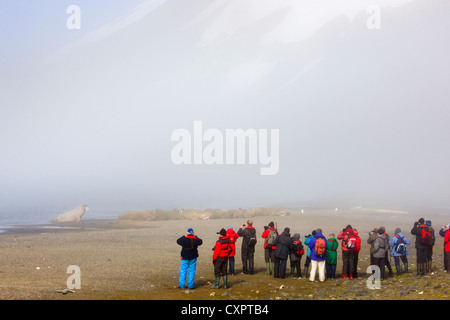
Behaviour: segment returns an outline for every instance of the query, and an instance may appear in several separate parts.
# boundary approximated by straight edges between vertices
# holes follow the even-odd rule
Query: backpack
[[[332,247],[326,250],[332,251],[336,251],[338,247],[339,246],[337,241],[334,239],[328,239],[328,241],[332,243],[331,246]]]
[[[277,236],[277,231],[275,230],[271,230],[267,238],[267,244],[269,245],[273,245],[271,246],[275,245],[275,242],[278,235]]]
[[[398,239],[398,240],[394,247],[394,251],[397,253],[402,254],[406,252],[406,245],[403,240],[403,237],[400,237],[396,235],[396,236]]]
[[[304,255],[304,248],[301,242],[300,241],[297,243],[294,242],[294,246],[295,245],[293,250],[294,254],[298,255],[296,256],[300,256]]]
[[[315,243],[314,252],[317,257],[324,257],[326,253],[326,242],[324,238],[317,238]]]
[[[348,249],[354,249],[356,245],[357,241],[357,239],[356,235],[352,232],[353,233],[346,232],[348,236],[346,241],[345,239],[344,241],[345,247]]]
[[[256,233],[255,229],[253,228],[246,228],[246,234],[244,237],[244,239],[247,238],[247,245],[251,247],[255,246],[257,242]]]
[[[431,233],[428,227],[422,227],[420,232],[419,233],[419,239],[421,244],[426,245],[430,245],[432,241],[432,238]]]

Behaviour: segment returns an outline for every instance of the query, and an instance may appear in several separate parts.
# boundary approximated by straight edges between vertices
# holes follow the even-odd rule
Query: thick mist
[[[90,207],[157,208],[194,207],[242,207],[277,204],[330,203],[359,205],[450,206],[450,151],[447,140],[450,135],[450,59],[450,6],[446,0],[348,1],[217,1],[147,1],[107,22],[99,15],[100,26],[84,29],[83,18],[95,19],[81,4],[81,30],[64,30],[71,40],[55,42],[56,49],[43,56],[21,55],[21,59],[11,59],[0,75],[0,186],[2,203],[52,207],[72,207],[86,202]],[[227,129],[279,129],[279,169],[275,175],[260,175],[260,166],[251,164],[174,164],[170,156],[175,145],[170,136],[179,128],[194,133],[194,121],[202,121],[203,128],[225,133]],[[371,4],[379,7],[379,29],[367,26],[378,12],[368,9]],[[13,34],[26,20],[7,26]],[[63,10],[61,24],[63,30],[68,16]]]

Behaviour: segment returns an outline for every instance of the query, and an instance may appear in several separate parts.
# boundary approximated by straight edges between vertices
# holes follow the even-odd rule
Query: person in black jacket
[[[238,235],[243,238],[242,239],[241,254],[242,258],[243,274],[254,274],[254,260],[255,246],[257,241],[256,236],[256,230],[252,225],[253,221],[248,219],[247,224],[243,224],[238,231]]]
[[[433,251],[433,247],[435,243],[435,231],[433,227],[432,228],[432,224],[431,220],[426,220],[425,223],[427,226],[430,232],[431,237],[427,252],[427,272],[431,272],[432,270],[432,261]]]
[[[294,277],[295,270],[297,270],[296,277],[299,278],[301,277],[301,260],[302,256],[304,253],[304,248],[302,243],[300,240],[300,234],[296,232],[292,238],[293,243],[293,247],[289,254],[290,262],[290,272],[289,277]]]
[[[426,226],[424,218],[420,218],[417,222],[415,222],[413,227],[411,230],[411,234],[416,236],[415,247],[416,247],[417,265],[417,275],[425,275],[427,270],[427,257],[428,249],[429,245],[424,240],[422,233],[428,231],[428,226]]]
[[[274,252],[274,259],[275,257],[274,266],[274,278],[285,278],[286,274],[286,267],[288,256],[290,252],[294,247],[292,239],[290,235],[290,228],[285,228],[282,234],[277,237],[275,241],[276,248]]]
[[[179,279],[179,283],[178,287],[182,289],[185,287],[186,279],[186,275],[188,275],[188,289],[194,289],[194,284],[196,269],[197,259],[199,255],[198,252],[198,246],[202,245],[203,241],[194,234],[194,230],[191,228],[189,228],[186,234],[178,239],[176,243],[182,246],[181,255],[181,262]]]

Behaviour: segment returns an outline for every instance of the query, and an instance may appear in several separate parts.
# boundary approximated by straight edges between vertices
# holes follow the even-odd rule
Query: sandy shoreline
[[[78,222],[71,222],[51,223],[33,224],[13,225],[9,225],[1,227],[0,226],[1,234],[13,234],[36,233],[54,232],[71,231],[94,231],[125,228],[129,227],[129,223],[125,222],[121,222],[115,219],[89,219]]]
[[[129,299],[195,300],[222,299],[303,299],[307,298],[324,299],[334,299],[332,291],[324,292],[324,288],[331,286],[335,289],[341,286],[338,280],[329,280],[327,284],[310,283],[304,279],[274,279],[264,273],[264,257],[261,239],[257,245],[255,260],[257,274],[251,277],[239,274],[230,279],[230,289],[214,292],[209,286],[213,278],[212,251],[219,229],[230,225],[237,229],[246,219],[217,219],[197,221],[176,220],[168,221],[87,220],[76,223],[57,224],[58,228],[48,228],[56,225],[20,226],[0,235],[0,299],[78,299],[82,300]],[[323,212],[315,212],[281,217],[258,217],[253,220],[258,236],[262,233],[264,225],[273,220],[277,222],[279,230],[289,226],[292,233],[301,233],[301,240],[314,229],[320,227],[326,236],[332,232],[336,234],[349,223],[359,230],[363,243],[360,259],[360,272],[364,274],[368,265],[367,233],[375,227],[385,226],[390,235],[398,226],[408,235],[412,225],[420,216],[384,214],[350,214]],[[188,227],[192,227],[205,244],[200,247],[195,290],[187,292],[176,288],[179,268],[179,255],[180,249],[175,240],[186,232]],[[67,288],[67,267],[76,264],[81,270],[81,289],[65,295],[56,291]],[[366,293],[368,299],[389,299],[393,297],[370,292],[365,289],[365,279],[353,283],[356,296]],[[442,269],[442,238],[438,236],[434,254],[436,270]],[[441,295],[422,296],[410,289],[406,299],[442,299]],[[431,217],[436,230],[449,221],[447,216]],[[238,241],[236,261],[237,272],[241,271],[240,252],[240,242]],[[410,263],[415,264],[415,249],[410,247]],[[274,288],[282,284],[287,288],[282,294]],[[337,271],[341,271],[341,257],[339,253]],[[448,281],[448,277],[432,279],[438,281]],[[344,298],[336,292],[336,299]],[[444,298],[448,296],[448,291],[444,291]]]

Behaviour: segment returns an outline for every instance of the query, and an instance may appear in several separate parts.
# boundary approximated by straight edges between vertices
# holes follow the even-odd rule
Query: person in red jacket
[[[221,235],[220,236],[216,243],[215,247],[213,249],[213,260],[215,279],[215,283],[212,288],[217,289],[219,288],[220,278],[222,275],[223,279],[223,288],[227,288],[227,270],[228,258],[231,251],[231,242],[229,237],[228,237],[224,228],[223,228],[217,233]]]
[[[355,271],[355,265],[354,261],[355,253],[354,249],[357,243],[357,240],[351,225],[347,225],[339,234],[337,237],[338,240],[342,240],[342,246],[341,244],[342,252],[343,266],[342,275],[341,279],[344,279],[348,276],[351,280]]]
[[[275,259],[274,256],[274,252],[276,248],[276,244],[274,244],[275,239],[278,235],[278,231],[275,227],[274,222],[270,222],[262,234],[262,238],[264,238],[265,239],[264,244],[264,254],[266,266],[266,274],[269,275],[274,271],[274,263]],[[273,244],[269,244],[272,243],[272,242],[273,241]]]
[[[447,273],[449,273],[450,271],[450,224],[443,226],[439,231],[439,235],[444,238],[444,268]]]
[[[448,228],[447,230],[444,237],[444,260],[446,264],[446,270],[448,274],[450,271],[450,231]]]
[[[231,248],[231,252],[228,258],[228,274],[230,275],[234,275],[235,273],[234,269],[235,263],[236,244],[236,240],[240,237],[239,236],[233,229],[230,225],[226,231],[226,235],[229,237],[230,241]]]
[[[361,247],[361,239],[359,236],[357,229],[354,228],[353,230],[356,237],[356,244],[354,250],[354,272],[353,277],[356,278],[358,277],[358,266],[359,254]]]

